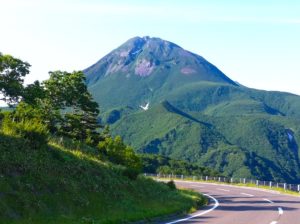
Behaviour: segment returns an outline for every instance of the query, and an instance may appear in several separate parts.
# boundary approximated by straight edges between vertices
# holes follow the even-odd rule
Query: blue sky
[[[112,0],[108,1],[94,0],[0,0],[0,21],[1,26],[0,45],[0,51],[20,58],[27,61],[32,65],[31,73],[25,81],[29,83],[37,79],[42,80],[47,78],[50,70],[65,70],[70,71],[83,69],[89,66],[133,36],[153,36],[168,40],[202,56],[222,70],[230,78],[247,86],[260,89],[285,91],[300,94],[300,1],[253,0],[249,1],[225,0],[171,0],[141,0],[123,1]]]

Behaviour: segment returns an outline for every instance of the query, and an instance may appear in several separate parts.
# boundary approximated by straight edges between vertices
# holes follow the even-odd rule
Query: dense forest
[[[196,164],[187,162],[182,160],[177,160],[164,156],[152,154],[141,154],[140,156],[142,160],[143,172],[151,174],[170,174],[177,175],[200,176],[208,176],[215,177],[222,176],[222,174],[210,168],[206,167],[202,167]]]

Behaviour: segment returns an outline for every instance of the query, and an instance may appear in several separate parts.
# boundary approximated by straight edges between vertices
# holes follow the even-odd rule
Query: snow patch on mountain
[[[149,102],[144,106],[140,105],[140,108],[144,110],[145,111],[147,111],[149,108]]]

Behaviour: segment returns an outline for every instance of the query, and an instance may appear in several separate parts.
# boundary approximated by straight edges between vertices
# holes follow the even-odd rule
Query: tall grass
[[[40,224],[47,223],[123,223],[140,220],[148,220],[152,218],[174,213],[184,213],[195,210],[198,206],[205,203],[205,199],[199,194],[187,191],[173,190],[163,183],[158,183],[150,179],[139,176],[136,180],[132,180],[123,175],[122,167],[103,161],[98,157],[94,155],[91,148],[63,139],[50,140],[48,144],[38,150],[32,150],[32,146],[27,144],[24,137],[15,131],[1,130],[0,135],[0,223],[36,223]]]

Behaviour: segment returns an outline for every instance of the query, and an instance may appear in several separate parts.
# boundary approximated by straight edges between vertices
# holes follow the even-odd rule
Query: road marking
[[[193,187],[203,188],[203,186],[197,185],[190,185]]]
[[[283,210],[280,206],[278,209],[279,215],[282,215],[283,214]]]
[[[240,193],[243,195],[250,196],[248,197],[252,197],[255,196],[250,194],[244,193]]]
[[[230,190],[219,188],[217,188],[217,190],[226,191],[224,192],[229,192]]]
[[[283,214],[283,210],[280,206],[278,209],[279,215],[280,216]],[[277,221],[273,221],[269,224],[276,224],[279,222]]]
[[[264,198],[263,200],[269,202],[270,203],[274,203],[274,202],[268,199]]]
[[[194,218],[197,217],[201,216],[210,212],[217,208],[219,205],[219,203],[217,199],[207,194],[202,194],[210,198],[214,201],[214,206],[211,208],[205,211],[198,213],[194,215],[192,215],[186,218],[177,220],[171,222],[165,223],[168,224],[173,224],[186,221]]]

